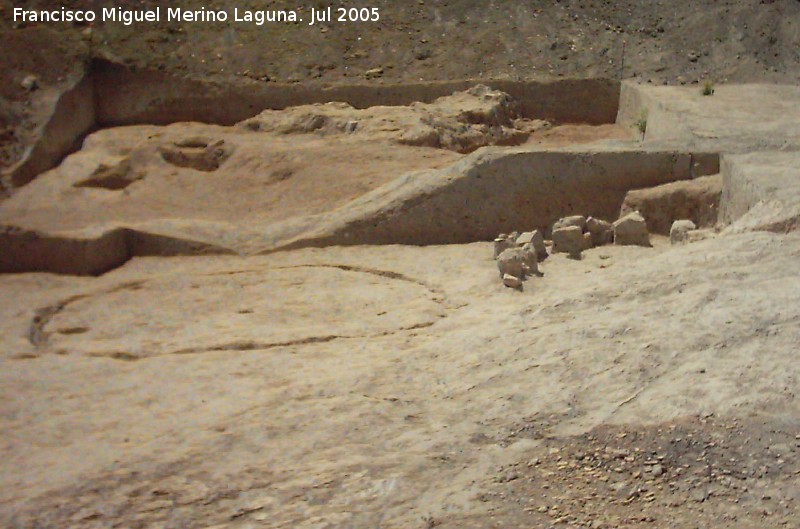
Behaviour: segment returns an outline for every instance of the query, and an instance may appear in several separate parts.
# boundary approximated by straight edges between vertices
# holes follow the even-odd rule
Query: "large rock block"
[[[626,215],[613,223],[614,239],[614,243],[618,245],[636,245],[650,247],[649,235],[646,222],[644,218],[637,210]]]
[[[575,225],[552,230],[553,253],[568,253],[573,258],[580,258],[584,243],[583,233],[581,228]]]
[[[497,264],[501,276],[510,275],[522,279],[524,275],[523,265],[525,260],[523,250],[518,248],[505,249],[498,257]]]
[[[594,247],[591,234],[592,233],[586,232],[582,234],[583,238],[583,250],[588,250]]]
[[[494,240],[494,244],[493,253],[494,259],[498,259],[499,255],[503,253],[507,249],[515,247],[515,241],[502,234]]]
[[[573,215],[575,216],[570,216],[559,219],[553,226],[553,231],[564,228],[572,226],[576,226],[580,228],[582,232],[586,230],[587,219],[583,216],[577,215]]]
[[[539,275],[537,252],[535,248],[530,242],[521,247],[523,259],[523,272],[527,275]]]
[[[521,247],[527,244],[531,244],[534,248],[536,252],[537,260],[540,261],[544,260],[548,255],[543,234],[538,230],[534,230],[534,231],[522,233],[517,240],[517,244]]]
[[[588,217],[586,224],[586,231],[591,234],[592,243],[595,247],[613,243],[613,231],[611,223],[603,220],[592,217]]]

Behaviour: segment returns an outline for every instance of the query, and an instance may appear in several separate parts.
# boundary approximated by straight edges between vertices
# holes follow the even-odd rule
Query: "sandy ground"
[[[138,258],[103,277],[90,279],[33,274],[0,277],[2,320],[0,520],[8,527],[470,527],[595,523],[594,527],[694,527],[695,520],[734,516],[738,527],[786,527],[795,522],[798,418],[796,348],[800,283],[794,265],[800,253],[800,236],[748,232],[675,247],[657,239],[655,248],[607,247],[590,250],[580,262],[555,255],[541,265],[545,277],[529,279],[523,294],[501,287],[489,244],[436,247],[366,247],[305,250],[251,258]],[[604,494],[597,481],[572,476],[576,451],[586,452],[621,485],[619,494]],[[739,451],[724,460],[690,461],[691,481],[678,470],[690,459],[718,457],[715,450],[674,444],[681,427],[706,444],[720,437]],[[658,455],[666,471],[658,483],[646,475],[645,463]],[[563,498],[581,490],[593,503]],[[621,468],[611,450],[629,450]],[[729,478],[734,488],[717,484],[717,474]],[[748,445],[763,461],[747,458]]]

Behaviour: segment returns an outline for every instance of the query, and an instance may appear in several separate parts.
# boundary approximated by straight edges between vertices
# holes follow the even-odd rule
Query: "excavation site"
[[[666,529],[800,527],[800,324],[800,5],[793,1],[713,3],[672,21],[671,7],[655,1],[610,3],[460,2],[374,3],[380,21],[326,21],[322,6],[296,8],[302,23],[274,22],[270,30],[220,22],[38,23],[16,21],[0,1],[0,39],[6,50],[0,95],[0,528],[275,529],[447,528]],[[170,7],[199,8],[199,2],[175,0]],[[219,12],[237,6],[210,1]],[[69,8],[94,9],[90,1]]]

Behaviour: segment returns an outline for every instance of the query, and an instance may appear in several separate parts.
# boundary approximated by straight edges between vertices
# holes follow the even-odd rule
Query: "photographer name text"
[[[63,8],[52,10],[36,10],[17,7],[13,9],[13,21],[20,23],[88,23],[103,22],[120,23],[127,26],[139,23],[177,22],[200,23],[223,23],[227,22],[248,23],[260,26],[273,23],[306,23],[311,26],[326,23],[357,23],[378,22],[380,18],[379,8],[355,8],[337,7],[277,10],[216,9],[208,9],[204,8],[192,10],[180,8],[158,7],[142,10],[132,10],[118,7],[96,10],[76,10]]]

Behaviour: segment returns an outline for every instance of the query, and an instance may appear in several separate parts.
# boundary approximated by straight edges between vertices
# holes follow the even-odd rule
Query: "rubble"
[[[371,69],[367,70],[364,74],[365,79],[373,79],[382,77],[384,73],[384,69],[382,67],[378,67],[376,68]]]
[[[692,230],[687,233],[687,242],[690,243],[698,242],[704,240],[715,237],[717,233],[712,229],[695,229],[697,230]]]
[[[608,244],[651,246],[645,218],[636,210],[613,223],[593,217],[586,217],[579,215],[564,217],[555,222],[552,229],[551,240],[545,240],[542,231],[538,229],[519,233],[515,231],[508,234],[502,232],[494,241],[493,251],[503,284],[517,289],[528,276],[542,276],[538,264],[548,257],[549,253],[566,253],[572,259],[581,260],[583,251]],[[694,227],[691,221],[678,221],[675,226]]]
[[[516,240],[516,244],[520,246],[527,244],[532,243],[535,232],[523,232]]]
[[[638,211],[646,218],[649,232],[664,235],[668,235],[673,219],[690,219],[699,227],[711,227],[716,223],[722,191],[722,177],[718,174],[687,180],[681,180],[649,188],[628,190],[620,210],[620,217],[632,211]]]

